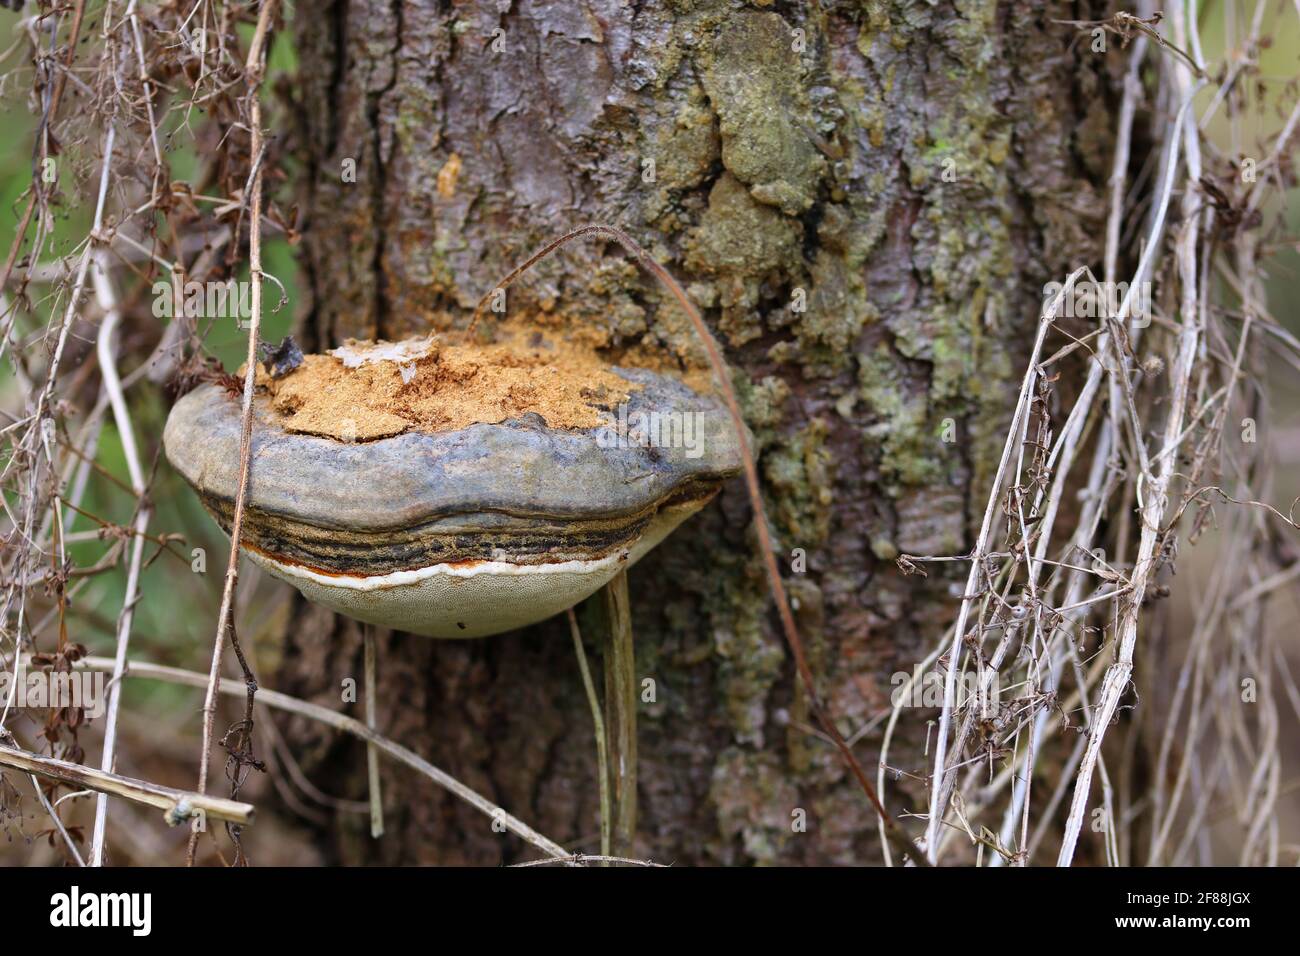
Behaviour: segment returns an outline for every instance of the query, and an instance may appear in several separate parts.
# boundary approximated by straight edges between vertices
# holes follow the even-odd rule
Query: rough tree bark
[[[467,314],[478,296],[544,238],[592,220],[623,225],[687,283],[726,347],[759,448],[769,507],[820,688],[849,737],[889,703],[890,676],[922,660],[953,613],[956,576],[903,577],[896,554],[962,554],[971,548],[1046,281],[1097,257],[1120,52],[1102,56],[1062,20],[1104,16],[1086,3],[892,0],[859,3],[576,0],[572,3],[333,0],[299,8],[294,29],[302,64],[294,109],[304,165],[305,263],[311,300],[299,330],[305,346],[325,347],[346,336],[397,336]],[[630,573],[639,673],[657,685],[640,716],[640,855],[680,863],[844,863],[879,861],[873,813],[829,746],[814,735],[766,594],[739,483]],[[379,727],[572,849],[595,850],[598,806],[590,716],[563,620],[473,643],[381,634]],[[342,814],[318,836],[335,862],[501,863],[536,855],[486,819],[399,767],[383,772],[389,836],[372,843],[366,815]],[[590,243],[542,266],[512,299],[608,329],[614,350],[636,347],[699,359],[685,322],[618,249]],[[270,676],[272,685],[337,706],[343,678],[361,678],[362,644],[356,625],[301,602]],[[290,741],[312,778],[337,793],[365,797],[365,749],[305,723],[288,726]],[[889,763],[907,773],[890,790],[893,810],[924,811],[926,712],[904,724]],[[878,729],[855,744],[865,767],[878,763]],[[806,553],[806,572],[791,571],[794,548]],[[806,833],[791,827],[796,809],[806,811]]]

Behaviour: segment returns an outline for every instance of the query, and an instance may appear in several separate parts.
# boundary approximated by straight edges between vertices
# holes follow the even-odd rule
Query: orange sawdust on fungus
[[[396,343],[347,343],[327,354],[307,355],[297,369],[275,380],[259,365],[256,382],[269,396],[273,415],[284,430],[348,441],[367,441],[399,434],[410,429],[432,432],[454,430],[478,423],[493,424],[535,412],[553,429],[593,428],[607,419],[601,413],[614,408],[640,387],[613,373],[597,351],[598,341],[586,336],[566,336],[534,324],[508,323],[496,328],[491,344],[466,343],[452,332]]]

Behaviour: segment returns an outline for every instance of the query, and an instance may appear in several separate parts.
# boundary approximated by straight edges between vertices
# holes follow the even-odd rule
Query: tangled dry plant
[[[7,491],[2,619],[7,667],[17,669],[24,648],[39,647],[52,624],[58,631],[52,666],[74,666],[85,651],[66,637],[70,602],[97,577],[127,566],[101,755],[102,772],[114,770],[120,700],[142,570],[168,550],[187,564],[174,535],[149,535],[156,461],[143,463],[126,391],[142,381],[176,385],[215,373],[201,361],[204,330],[185,320],[180,298],[187,282],[222,282],[234,277],[245,222],[255,257],[263,207],[258,197],[264,169],[279,157],[262,148],[258,101],[264,46],[276,4],[248,10],[204,1],[185,11],[130,3],[97,5],[78,0],[72,4],[42,4],[20,23],[24,39],[6,54],[28,53],[33,102],[39,116],[30,187],[0,282],[4,295],[0,353],[33,401],[5,427],[6,452],[0,482]],[[140,343],[116,341],[123,314],[157,278],[172,287],[176,318],[149,357],[124,378],[117,371],[119,355],[137,352]],[[93,475],[111,479],[96,456],[109,409],[126,462],[135,509],[130,523],[116,524],[82,507]],[[187,137],[208,145],[214,158],[198,185],[172,180],[171,149]],[[250,691],[245,719],[223,741],[231,760],[234,797],[248,766],[260,766],[250,752],[253,680],[246,670]],[[44,731],[52,755],[80,759],[75,732],[83,717],[78,708],[64,708]],[[95,210],[86,236],[57,260],[40,259],[57,248],[58,219],[87,206]],[[107,796],[99,790],[88,864],[104,862]],[[89,567],[73,565],[68,545],[91,537],[107,541],[106,553]],[[94,342],[96,362],[77,367],[69,384],[67,356],[81,357],[81,342]],[[100,374],[98,395],[88,409],[77,405],[96,366]],[[33,621],[32,589],[40,589],[52,608]],[[241,54],[240,24],[256,17],[246,59]],[[292,231],[273,202],[264,213],[284,234]],[[206,790],[207,751],[204,746],[198,796]],[[257,296],[263,275],[256,260],[250,278]],[[73,530],[79,517],[98,529]],[[238,826],[230,828],[239,861]],[[197,132],[190,125],[196,113],[204,118]],[[6,87],[25,69],[7,72]],[[218,660],[225,635],[218,629]]]
[[[1277,864],[1283,853],[1276,808],[1281,790],[1277,692],[1284,687],[1298,717],[1300,700],[1281,648],[1263,621],[1265,597],[1296,577],[1295,505],[1283,511],[1269,505],[1272,443],[1260,435],[1266,363],[1275,356],[1296,369],[1300,344],[1267,310],[1260,265],[1277,235],[1261,236],[1257,213],[1265,191],[1290,186],[1290,153],[1300,107],[1293,108],[1262,161],[1250,160],[1241,125],[1254,100],[1247,77],[1260,46],[1267,4],[1258,4],[1248,37],[1221,68],[1204,60],[1197,24],[1174,3],[1167,38],[1150,45],[1146,26],[1132,44],[1116,139],[1103,281],[1080,268],[1047,300],[974,552],[955,624],[923,665],[943,667],[943,705],[934,735],[924,849],[936,863],[963,842],[990,865],[1073,861],[1084,825],[1104,835],[1104,860],[1111,865],[1209,863],[1217,858],[1205,832],[1208,818],[1234,816],[1241,832],[1240,864]],[[1223,550],[1187,641],[1180,640],[1154,606],[1169,594],[1180,541],[1194,541],[1213,519]],[[1077,286],[1115,289],[1126,255],[1137,262],[1117,310],[1103,309],[1098,328],[1045,356],[1045,347]],[[1139,230],[1129,176],[1134,115],[1147,95],[1161,139],[1155,191]],[[1157,650],[1181,656],[1171,694],[1137,664]],[[1233,143],[1225,151],[1209,140],[1206,128],[1219,109],[1227,110]],[[1083,383],[1067,408],[1059,386],[1084,353]],[[1139,316],[1135,303],[1146,282],[1158,288],[1151,317]],[[909,574],[948,557],[903,555],[898,564]],[[1210,75],[1219,76],[1218,92],[1200,114],[1194,106]],[[889,741],[901,709],[894,707],[877,782],[884,792]],[[1145,696],[1170,699],[1168,711],[1145,706],[1117,720]],[[1154,67],[1159,83],[1152,91],[1139,82],[1144,67]],[[1138,778],[1141,753],[1156,768],[1148,784]],[[1081,505],[1077,519],[1063,523],[1072,495]],[[1122,746],[1104,746],[1117,731],[1128,738]]]

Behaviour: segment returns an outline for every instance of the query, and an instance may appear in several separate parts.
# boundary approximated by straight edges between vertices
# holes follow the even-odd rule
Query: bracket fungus
[[[345,344],[332,358],[357,376],[340,394],[338,370],[323,356],[303,356],[281,344],[259,395],[246,375],[242,411],[224,389],[204,385],[176,402],[163,435],[167,456],[227,532],[240,514],[239,546],[271,574],[296,586],[307,598],[363,621],[436,637],[486,636],[541,621],[604,589],[607,617],[607,720],[602,787],[602,850],[609,856],[609,821],[616,818],[622,854],[631,851],[636,815],[634,662],[625,570],[711,499],[725,480],[742,472],[765,574],[810,708],[880,815],[886,837],[920,866],[927,863],[888,813],[820,700],[774,555],[752,445],[721,349],[682,286],[629,235],[618,227],[591,223],[554,238],[517,266],[481,299],[463,336],[469,344],[486,309],[532,266],[573,240],[592,235],[614,241],[635,257],[687,314],[723,396],[720,402],[654,371],[589,364],[539,373],[517,355],[461,362],[431,338],[400,343]],[[326,378],[283,391],[271,376],[312,376],[312,369]],[[382,831],[376,791],[372,789],[372,833]],[[442,364],[445,374],[421,377],[420,364]],[[681,441],[662,441],[664,423],[680,429]],[[554,348],[534,328],[527,345]],[[598,706],[583,663],[584,679],[595,716]],[[584,660],[581,637],[570,618],[580,662]],[[594,423],[581,418],[602,409]],[[495,372],[478,381],[487,364]]]
[[[567,342],[549,341],[537,330],[491,345],[441,345],[434,338],[373,345],[350,343],[328,355],[310,356],[282,378],[259,374],[253,412],[250,476],[241,545],[253,561],[315,602],[368,623],[435,637],[482,637],[541,621],[584,600],[652,549],[742,468],[740,440],[723,404],[653,370],[609,366]],[[240,474],[241,406],[220,387],[205,384],[178,400],[163,434],[167,457],[228,533]]]

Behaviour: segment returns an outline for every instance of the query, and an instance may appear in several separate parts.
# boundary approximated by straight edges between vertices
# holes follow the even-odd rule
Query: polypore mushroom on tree
[[[250,410],[249,472],[239,545],[255,562],[314,601],[362,621],[435,637],[482,637],[521,627],[566,610],[604,586],[606,613],[606,744],[601,749],[602,853],[610,854],[612,824],[620,854],[631,853],[636,819],[635,668],[625,571],[713,497],[725,480],[743,471],[765,549],[768,542],[748,436],[719,349],[683,289],[628,236],[615,227],[591,224],[556,238],[519,266],[481,300],[461,343],[444,349],[431,337],[395,343],[348,343],[326,356],[305,356],[283,346],[264,376]],[[473,334],[489,302],[538,261],[564,244],[589,234],[611,238],[634,254],[687,313],[700,338],[726,404],[653,370],[606,366],[587,345],[547,336],[537,326],[509,329],[513,343],[480,345]],[[167,456],[225,530],[231,529],[240,477],[243,418],[228,391],[208,384],[182,397],[173,408],[163,435]],[[372,753],[372,834],[383,833]],[[766,568],[784,608],[784,593],[769,554]],[[373,686],[373,645],[367,636],[367,687]],[[586,683],[586,664],[575,628],[574,635]]]
[[[476,423],[444,431],[411,427],[369,441],[287,431],[295,416],[278,410],[270,393],[255,397],[250,481],[241,546],[254,562],[313,601],[361,621],[436,638],[482,637],[533,624],[575,605],[646,554],[692,513],[700,509],[740,467],[741,449],[723,406],[671,378],[645,369],[613,369],[609,371],[628,383],[627,399],[588,428],[554,428],[533,411],[496,423]],[[179,399],[168,419],[164,436],[167,457],[224,529],[229,529],[239,475],[240,407],[221,387],[205,384]],[[337,415],[339,430],[362,436],[370,420]],[[411,386],[428,370],[415,363]],[[402,370],[401,357],[383,360]],[[342,377],[350,373],[338,358]]]

